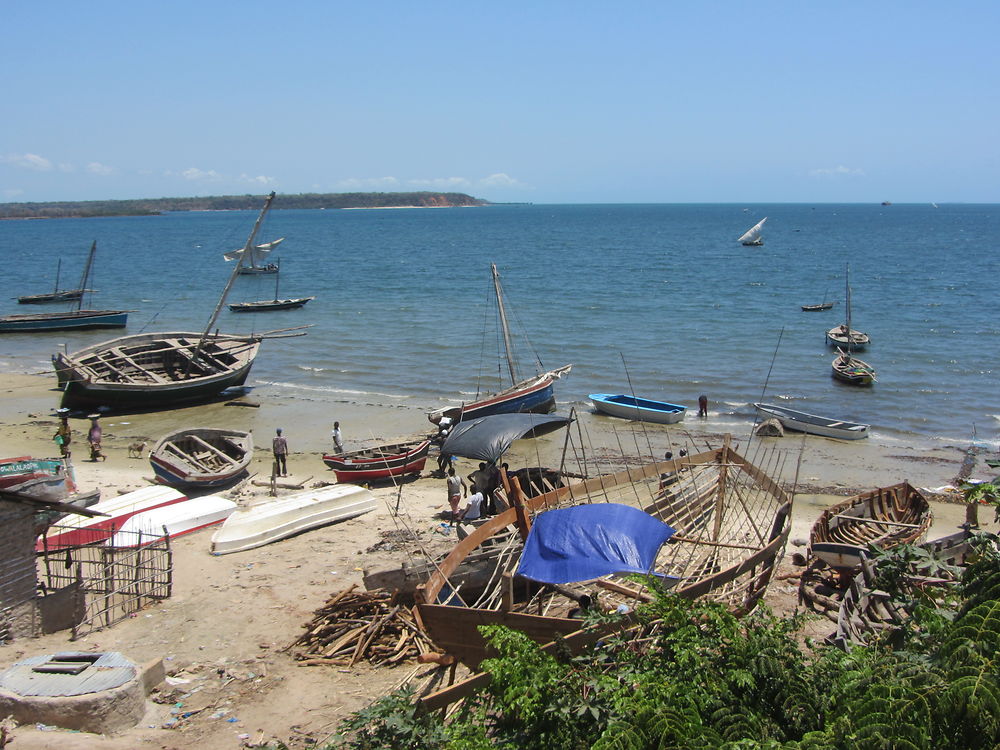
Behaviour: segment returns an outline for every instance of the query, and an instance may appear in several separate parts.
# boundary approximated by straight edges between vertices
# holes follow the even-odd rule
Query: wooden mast
[[[511,352],[511,345],[509,329],[506,316],[500,284],[498,272],[495,263],[491,263],[491,269],[497,301],[502,330],[507,362],[512,386],[518,382],[515,373],[515,368]]]
[[[79,312],[82,308],[84,296],[87,290],[87,285],[96,249],[96,240],[94,240],[86,262],[79,287],[80,293],[77,303],[77,311]]]

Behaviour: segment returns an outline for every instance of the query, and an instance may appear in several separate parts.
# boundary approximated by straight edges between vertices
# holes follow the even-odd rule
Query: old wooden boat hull
[[[91,292],[95,290],[85,289],[78,289],[74,290],[63,290],[52,293],[45,293],[33,295],[18,296],[18,304],[43,304],[47,303],[77,301],[80,300],[85,292]]]
[[[842,352],[833,360],[831,367],[831,376],[840,381],[852,385],[865,387],[873,385],[876,379],[874,368],[866,362]]]
[[[863,332],[853,329],[850,330],[850,335],[847,334],[843,326],[837,326],[827,331],[826,336],[826,341],[828,345],[839,347],[856,351],[862,351],[871,343],[870,336]]]
[[[822,513],[813,526],[810,538],[810,553],[831,567],[838,569],[852,569],[859,565],[870,544],[885,549],[922,540],[934,519],[927,498],[906,481],[895,485],[866,492],[830,507]]]
[[[869,425],[815,415],[781,406],[759,403],[754,403],[755,408],[765,418],[773,418],[778,420],[782,425],[786,429],[827,437],[848,440],[864,439],[869,436]]]
[[[597,411],[613,416],[638,421],[642,421],[663,424],[672,424],[682,421],[686,412],[686,407],[675,404],[621,394],[590,394],[589,397]]]
[[[334,471],[338,482],[346,483],[382,480],[417,473],[423,470],[430,445],[430,439],[379,446],[367,449],[338,454],[328,454],[323,456],[324,463]]]
[[[189,332],[141,334],[121,337],[68,354],[56,353],[52,358],[59,385],[63,392],[63,405],[69,407],[93,407],[102,405],[117,409],[156,408],[172,404],[209,398],[228,388],[242,385],[250,372],[260,344],[260,338],[253,336],[208,336],[195,363],[192,358],[202,334]]]
[[[142,546],[164,537],[175,538],[221,523],[236,510],[237,505],[234,501],[215,495],[208,495],[138,513],[129,518],[106,543],[110,546],[119,547],[131,547]]]
[[[560,635],[578,635],[583,625],[566,606],[537,596],[527,605],[521,593],[534,591],[538,585],[513,575],[521,551],[505,551],[501,557],[509,561],[492,577],[496,591],[487,591],[479,600],[491,604],[471,607],[454,588],[450,577],[469,556],[490,548],[496,539],[509,538],[511,526],[523,529],[531,525],[531,517],[548,509],[605,502],[632,504],[678,531],[673,540],[661,548],[652,570],[675,577],[674,592],[686,598],[706,597],[723,604],[738,615],[751,610],[765,593],[790,531],[791,499],[774,481],[727,446],[680,459],[641,466],[571,484],[531,498],[523,498],[516,484],[504,484],[506,510],[486,521],[458,543],[425,584],[417,588],[416,601],[421,621],[437,647],[474,668],[490,653],[478,629],[482,625],[503,624],[521,631],[538,643],[549,643]],[[612,577],[578,584],[572,593],[584,591],[595,599],[617,597],[629,611],[649,595],[626,578]],[[600,605],[614,610],[614,599]],[[675,476],[675,481],[664,483],[662,476]],[[564,586],[551,596],[563,595]],[[537,614],[543,606],[548,614]]]
[[[302,307],[307,303],[316,297],[311,295],[310,297],[263,301],[236,303],[232,303],[228,305],[229,309],[234,312],[261,312],[293,309]]]
[[[36,544],[36,551],[50,551],[102,542],[109,538],[130,518],[138,513],[186,501],[187,497],[174,488],[153,485],[92,505],[89,509],[105,515],[95,518],[78,516],[68,517],[41,536]]]
[[[211,553],[217,555],[240,552],[280,540],[301,532],[358,516],[373,511],[377,505],[374,495],[365,488],[345,484],[298,492],[278,499],[238,510],[228,517],[212,538]]]
[[[529,380],[523,381],[512,387],[483,399],[463,405],[440,410],[428,414],[428,419],[436,425],[443,416],[448,416],[456,423],[485,416],[507,413],[549,413],[555,409],[554,381],[571,370],[571,364]]]
[[[169,434],[160,440],[153,449],[149,459],[157,479],[161,483],[181,488],[212,488],[227,485],[245,474],[253,456],[253,438],[250,432],[223,429],[198,427],[180,430]]]
[[[0,332],[38,332],[106,328],[121,328],[127,325],[128,311],[108,310],[81,310],[68,312],[25,314],[14,314],[0,317]]]

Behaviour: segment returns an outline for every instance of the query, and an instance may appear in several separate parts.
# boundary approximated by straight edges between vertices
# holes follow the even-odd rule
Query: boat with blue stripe
[[[632,420],[666,424],[672,424],[682,421],[686,412],[686,407],[681,405],[623,394],[590,394],[589,397],[597,411],[613,416]]]

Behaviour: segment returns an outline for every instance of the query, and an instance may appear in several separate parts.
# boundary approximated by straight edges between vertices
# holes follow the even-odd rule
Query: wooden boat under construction
[[[834,505],[824,511],[813,525],[810,536],[810,554],[832,568],[839,570],[852,570],[859,565],[869,545],[887,549],[903,544],[916,543],[923,539],[931,525],[933,517],[927,498],[906,481],[895,485],[866,492]]]
[[[588,605],[605,610],[630,611],[651,596],[629,578],[611,574],[563,585],[540,583],[517,574],[532,527],[544,524],[544,514],[600,505],[622,507],[655,523],[668,523],[674,534],[656,550],[649,570],[672,584],[673,591],[686,598],[706,597],[724,604],[739,615],[751,611],[764,594],[788,538],[790,527],[791,498],[777,483],[731,448],[728,439],[722,448],[589,479],[526,498],[518,483],[503,476],[502,500],[509,508],[484,522],[458,544],[416,594],[416,608],[425,629],[437,647],[473,668],[489,655],[478,626],[498,623],[521,631],[540,644],[573,633],[588,639],[593,633],[582,630],[577,610]],[[465,560],[493,549],[497,562],[488,585],[480,592],[456,590],[452,577]]]

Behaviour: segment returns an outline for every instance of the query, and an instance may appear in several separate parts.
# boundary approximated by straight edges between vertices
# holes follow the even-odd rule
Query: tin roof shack
[[[36,533],[35,522],[38,511],[51,511],[92,516],[102,515],[71,504],[45,500],[16,492],[0,491],[0,642],[19,637],[28,637],[72,626],[73,603],[81,598],[75,595],[76,584],[41,596],[38,591],[35,547]]]

